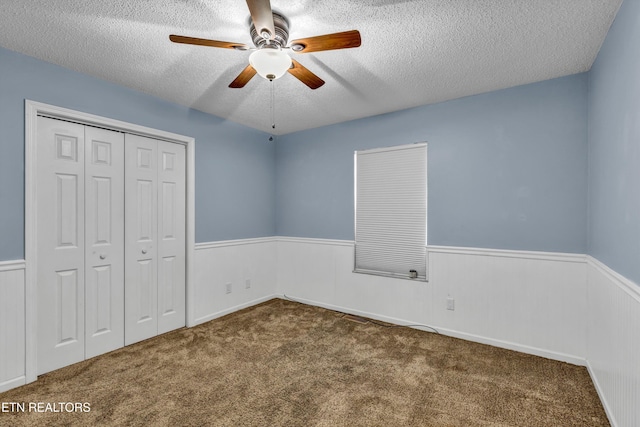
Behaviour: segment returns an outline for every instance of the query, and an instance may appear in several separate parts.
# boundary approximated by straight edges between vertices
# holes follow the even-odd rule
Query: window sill
[[[408,277],[410,276],[406,274],[401,274],[385,272],[369,270],[358,269],[354,269],[352,272],[354,273],[371,275],[384,277],[398,279],[408,280],[418,282],[428,282],[428,278],[424,276],[419,276],[415,278]]]

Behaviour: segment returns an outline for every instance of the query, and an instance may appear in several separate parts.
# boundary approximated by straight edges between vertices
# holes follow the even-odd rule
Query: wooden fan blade
[[[292,67],[288,69],[288,72],[312,89],[316,89],[322,86],[325,82],[309,70],[296,61],[292,59]]]
[[[258,34],[261,35],[265,30],[269,32],[269,39],[273,39],[275,36],[275,29],[272,9],[270,4],[270,0],[247,0],[247,3],[253,23]]]
[[[229,86],[231,88],[241,88],[245,86],[257,72],[253,67],[249,64],[236,78]]]
[[[298,39],[291,42],[291,49],[298,53],[305,53],[329,50],[341,49],[359,47],[361,44],[361,39],[359,31],[355,30],[337,33],[336,33],[313,37]]]
[[[250,47],[241,43],[237,43],[222,41],[190,37],[185,36],[173,35],[168,36],[172,42],[177,43],[206,46],[221,48],[228,48],[233,49],[246,50]]]

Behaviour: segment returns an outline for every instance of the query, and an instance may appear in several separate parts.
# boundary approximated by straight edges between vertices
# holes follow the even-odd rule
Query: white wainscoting
[[[195,315],[194,325],[202,323],[259,303],[275,297],[277,277],[277,260],[276,241],[272,238],[259,238],[257,239],[246,239],[196,244],[194,273],[195,277],[194,289],[195,295],[194,301]],[[226,283],[231,283],[231,293],[226,293]],[[247,279],[251,281],[250,288],[245,287]]]
[[[278,241],[278,294],[309,304],[351,313],[398,324],[418,323],[425,324],[431,323],[432,292],[430,284],[425,282],[356,273],[351,272],[354,268],[353,251],[353,242],[349,241],[317,239],[308,239],[280,237]]]
[[[440,247],[429,247],[429,283],[353,273],[353,242],[317,239],[304,239],[280,237],[278,241],[278,293],[302,302],[388,321],[399,324],[420,324],[434,327],[444,334],[581,365],[585,365],[586,343],[586,260],[584,255]],[[447,296],[455,299],[455,311],[447,310]]]
[[[640,427],[640,287],[592,257],[588,257],[588,287],[587,354],[588,368],[593,379],[612,426],[625,427]]]
[[[449,335],[581,365],[585,365],[586,343],[586,260],[584,255],[481,249],[430,247],[429,254],[431,283],[433,287],[433,322]],[[455,299],[455,311],[446,310],[446,300],[449,295]]]
[[[25,362],[26,342],[25,289],[25,260],[0,262],[0,393],[26,383],[26,366]]]
[[[429,282],[416,281],[353,273],[353,241],[275,237],[196,244],[194,259],[194,324],[199,324],[279,296],[286,296],[302,302],[400,324],[432,326],[447,335],[587,366],[613,426],[640,426],[640,331],[640,287],[591,257],[579,255],[520,251],[439,247],[428,247]],[[0,262],[0,393],[26,383],[25,368],[26,325],[25,320],[25,261]],[[449,296],[455,299],[455,311],[448,310],[446,301]],[[226,283],[232,283],[232,293],[226,293]],[[251,280],[251,287],[246,289],[246,280]]]

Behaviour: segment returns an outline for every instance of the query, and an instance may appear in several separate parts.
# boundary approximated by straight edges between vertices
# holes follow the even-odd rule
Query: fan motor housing
[[[273,12],[273,17],[275,33],[273,39],[264,39],[261,34],[258,33],[253,22],[251,22],[250,29],[250,34],[254,44],[257,48],[261,48],[266,45],[276,46],[282,48],[287,45],[289,34],[289,22],[286,17],[276,12]]]

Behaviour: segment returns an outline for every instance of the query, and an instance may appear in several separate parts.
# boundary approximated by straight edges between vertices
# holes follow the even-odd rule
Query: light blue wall
[[[0,48],[0,260],[23,259],[24,252],[24,100],[29,99],[193,137],[196,141],[196,242],[256,237],[271,236],[275,233],[275,146],[267,141],[269,135],[201,112],[160,100],[154,97]]]
[[[589,119],[589,253],[629,279],[640,284],[640,45],[640,0],[625,0],[621,7],[589,75],[588,95]]]
[[[353,239],[353,150],[428,141],[428,244],[474,247],[582,253],[586,252],[587,206],[587,74],[581,74],[538,83],[292,134],[278,138],[276,159],[277,235],[337,239]]]
[[[0,49],[0,149],[0,260],[23,258],[24,98],[196,137],[196,241],[210,241],[276,235],[345,239],[353,239],[353,150],[359,149],[429,141],[429,244],[585,253],[587,246],[587,74],[582,74],[282,136],[270,144],[267,134],[25,56]]]

